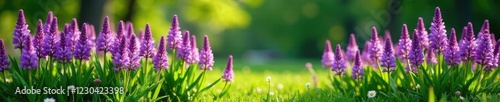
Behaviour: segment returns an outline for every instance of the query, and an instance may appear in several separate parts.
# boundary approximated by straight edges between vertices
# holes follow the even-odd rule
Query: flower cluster
[[[471,21],[463,30],[463,35],[459,42],[457,41],[455,28],[451,28],[451,33],[447,31],[442,17],[440,8],[436,7],[433,19],[430,28],[430,34],[428,35],[423,22],[423,18],[418,18],[417,28],[413,30],[413,34],[411,38],[408,30],[407,25],[403,23],[399,43],[393,45],[392,41],[388,32],[386,32],[385,41],[380,41],[376,27],[372,27],[371,38],[366,42],[361,54],[357,54],[359,53],[354,34],[351,34],[347,49],[345,56],[352,65],[352,77],[355,79],[361,78],[363,71],[361,63],[362,62],[369,66],[385,72],[390,72],[395,70],[397,57],[406,67],[406,72],[410,72],[417,73],[420,66],[425,63],[427,65],[438,65],[439,56],[444,55],[444,62],[450,66],[456,66],[465,61],[471,61],[480,66],[480,68],[489,71],[499,66],[500,52],[500,42],[495,44],[495,40],[494,35],[490,33],[489,25],[489,21],[485,20],[481,29],[477,35],[478,38],[476,40]],[[334,53],[332,50],[331,45],[329,40],[326,40],[323,55],[321,62],[325,68],[330,68],[337,74],[342,73],[345,68],[345,64],[341,64],[344,60],[340,45],[338,45]],[[451,34],[448,38],[447,33]],[[382,47],[381,43],[385,45]],[[377,68],[381,67],[385,69]]]

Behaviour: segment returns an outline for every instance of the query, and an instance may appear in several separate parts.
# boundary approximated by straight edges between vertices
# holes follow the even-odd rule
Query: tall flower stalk
[[[153,58],[155,55],[155,51],[156,53],[154,38],[153,40],[151,28],[149,23],[147,23],[145,29],[145,33],[144,31],[143,35],[144,33],[143,38],[139,37],[142,39],[141,42],[140,52],[140,56],[143,56],[145,59],[145,67],[143,68],[148,68],[148,60],[149,58]]]
[[[29,39],[30,35],[30,30],[28,28],[28,24],[26,22],[24,14],[24,11],[21,9],[18,14],[18,18],[13,34],[13,38],[12,43],[14,44],[14,48],[16,49],[20,49],[22,53],[23,49],[22,51],[23,47],[24,49],[23,45],[26,40]]]
[[[103,51],[104,56],[103,57],[104,63],[104,67],[106,67],[107,59],[106,61],[107,56],[106,55],[111,49],[112,43],[113,45],[113,40],[114,40],[111,34],[111,29],[109,23],[109,18],[110,17],[106,16],[103,22],[103,24],[99,35],[97,39],[97,48],[95,48],[99,51]]]
[[[89,32],[88,26],[85,22],[82,26],[82,30],[80,34],[78,35],[79,37],[78,42],[77,40],[74,52],[74,58],[80,61],[79,69],[80,68],[81,70],[82,66],[82,62],[85,61],[89,60],[89,59],[91,55],[91,46],[88,40],[88,36],[87,36]]]

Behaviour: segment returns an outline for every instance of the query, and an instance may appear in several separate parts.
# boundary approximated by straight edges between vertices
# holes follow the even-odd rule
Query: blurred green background
[[[68,22],[73,18],[77,18],[80,24],[86,22],[96,25],[96,30],[100,32],[100,25],[104,16],[110,16],[114,26],[119,20],[132,21],[136,32],[143,29],[147,21],[151,24],[154,36],[158,42],[160,36],[165,36],[168,32],[172,16],[176,13],[179,17],[181,29],[190,31],[198,37],[199,48],[201,44],[201,35],[209,35],[215,56],[224,59],[230,54],[238,58],[246,59],[256,63],[263,63],[267,60],[282,59],[319,59],[322,53],[325,39],[330,39],[333,44],[340,44],[346,46],[349,33],[355,33],[361,48],[366,40],[370,38],[370,27],[377,26],[380,35],[386,30],[391,31],[393,43],[398,41],[402,24],[407,23],[410,30],[415,28],[418,17],[423,17],[428,30],[436,5],[441,8],[448,32],[452,28],[457,28],[457,33],[461,34],[461,30],[469,21],[473,23],[477,34],[484,19],[490,19],[491,32],[499,34],[500,18],[500,1],[496,0],[387,0],[0,0],[0,36],[7,44],[9,54],[17,54],[10,43],[19,8],[24,10],[32,34],[35,30],[37,19],[45,20],[48,11],[53,11],[55,16],[59,18],[59,25]]]

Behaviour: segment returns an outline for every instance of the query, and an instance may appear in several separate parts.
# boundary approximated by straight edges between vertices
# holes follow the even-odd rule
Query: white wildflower
[[[271,80],[271,76],[267,76],[266,80],[267,78],[267,82],[270,82]]]
[[[53,98],[47,98],[43,100],[45,101],[43,102],[55,102],[57,101]]]
[[[376,91],[374,90],[370,90],[372,91],[369,91],[367,95],[369,99],[370,98],[374,98],[376,95]]]

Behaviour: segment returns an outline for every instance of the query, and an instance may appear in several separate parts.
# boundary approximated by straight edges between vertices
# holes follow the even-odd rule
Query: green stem
[[[103,64],[103,68],[107,67],[106,66],[107,60],[107,51],[102,52],[104,53],[103,56],[104,54],[103,58],[104,62]]]
[[[32,70],[30,70],[28,71],[29,77],[29,85],[32,86]]]
[[[5,72],[2,72],[2,75],[4,79],[4,82],[7,83],[7,77],[5,76]]]
[[[148,68],[148,60],[149,56],[146,56],[145,59],[145,64],[144,62],[145,66],[143,69],[142,69],[145,75],[148,71],[147,72]],[[168,62],[167,61],[167,63],[168,63]]]

